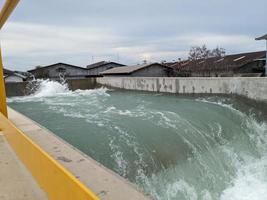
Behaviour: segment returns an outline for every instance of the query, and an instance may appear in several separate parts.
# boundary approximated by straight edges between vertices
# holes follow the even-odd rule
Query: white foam
[[[185,199],[192,200],[197,200],[198,198],[198,196],[193,186],[190,186],[187,182],[183,180],[180,180],[175,182],[171,184],[168,184],[167,187],[167,193],[168,199],[173,199],[180,193],[182,193],[184,195]]]
[[[237,176],[233,181],[231,185],[223,191],[220,199],[223,200],[265,200],[267,197],[267,163],[267,158],[265,157],[263,158],[255,161],[245,165],[241,167],[238,171]]]
[[[213,101],[205,99],[203,99],[199,98],[201,99],[196,99],[196,101],[203,102],[203,103],[207,103],[216,105],[227,108],[237,113],[242,116],[244,115],[243,113],[233,107],[233,105],[224,103],[223,101]]]
[[[15,102],[38,102],[46,100],[47,104],[58,104],[58,102],[54,102],[47,100],[47,98],[52,97],[61,97],[68,96],[72,97],[79,96],[109,96],[108,92],[107,94],[108,89],[103,87],[101,88],[96,89],[80,90],[71,91],[68,87],[67,83],[61,83],[56,81],[50,80],[43,80],[37,79],[39,80],[34,80],[36,81],[37,89],[33,94],[27,96],[17,97],[8,98],[8,102],[10,103]]]
[[[35,97],[45,97],[56,96],[60,94],[68,93],[70,91],[67,85],[68,84],[62,84],[56,81],[47,80],[43,80],[41,81],[40,81],[38,89],[32,96]]]
[[[266,138],[267,130],[267,125],[264,123],[259,123],[254,119],[250,117],[246,122],[246,124],[248,131],[253,130],[254,133],[249,134],[250,138],[256,146],[259,155],[258,159],[257,157],[245,156],[243,162],[241,162],[237,159],[233,157],[234,153],[231,153],[231,157],[234,158],[235,167],[237,171],[236,177],[234,177],[231,183],[222,193],[220,199],[223,200],[265,200],[267,197],[267,154],[266,156],[267,150],[267,136]]]

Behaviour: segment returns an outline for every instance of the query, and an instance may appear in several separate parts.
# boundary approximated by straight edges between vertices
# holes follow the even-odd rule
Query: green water
[[[151,93],[112,91],[107,91],[103,89],[71,92],[61,85],[55,85],[51,84],[34,95],[26,97],[9,98],[9,106],[33,119],[88,155],[132,182],[150,194],[153,198],[161,200],[174,199],[184,200],[213,199],[231,200],[242,199],[262,200],[267,198],[267,127],[265,117],[254,119],[258,113],[245,104],[238,100],[224,97],[183,97]],[[244,110],[249,112],[242,112],[238,110]]]

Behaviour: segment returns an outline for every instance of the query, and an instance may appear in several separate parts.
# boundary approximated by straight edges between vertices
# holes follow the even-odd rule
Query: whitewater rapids
[[[56,81],[41,81],[39,86],[35,93],[25,97],[17,97],[8,99],[9,105],[52,131],[82,151],[135,184],[151,195],[154,199],[163,200],[265,200],[267,196],[267,126],[265,117],[254,119],[258,112],[239,100],[233,98],[219,97],[183,97],[151,93],[112,91],[103,88],[92,90],[82,90],[70,91],[66,84],[61,84]]]

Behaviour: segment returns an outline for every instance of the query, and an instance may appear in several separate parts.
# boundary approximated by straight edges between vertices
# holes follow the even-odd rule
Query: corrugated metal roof
[[[14,73],[14,72],[8,69],[4,68],[3,71],[4,71],[4,75],[9,75]]]
[[[107,74],[129,74],[133,73],[133,72],[144,68],[149,67],[153,65],[159,65],[163,67],[166,67],[158,63],[152,63],[150,64],[143,64],[131,66],[119,67],[114,68],[107,70],[103,72],[100,73],[104,75]]]
[[[86,68],[93,68],[101,66],[107,63],[111,63],[106,61],[101,61],[99,62],[94,63],[86,66],[88,67]]]
[[[17,76],[23,79],[26,79],[27,77],[19,73],[15,73],[11,75]]]
[[[240,54],[227,55],[222,58],[214,57],[205,59],[201,59],[196,61],[192,61],[188,60],[187,61],[177,62],[178,63],[172,65],[171,67],[180,71],[202,71],[214,69],[218,70],[229,69],[235,69],[244,66],[244,65],[259,59],[262,59],[266,57],[266,52],[264,51],[259,52],[242,53]]]
[[[82,69],[83,70],[87,70],[87,69],[82,67],[69,64],[65,63],[63,63],[59,62],[59,63],[52,64],[47,66],[41,66],[41,67],[30,70],[27,71],[29,72],[33,72],[41,69],[53,67],[59,65],[63,65],[68,66],[74,68]]]
[[[87,64],[87,69],[92,69],[104,66],[109,64],[113,64],[119,66],[126,66],[124,65],[119,63],[107,61],[102,61],[95,63],[88,65]]]
[[[267,34],[264,35],[260,37],[256,38],[256,40],[267,40]]]

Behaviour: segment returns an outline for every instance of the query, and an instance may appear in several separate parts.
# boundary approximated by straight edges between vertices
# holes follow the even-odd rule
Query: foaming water
[[[62,94],[68,93],[69,91],[69,89],[66,83],[62,84],[56,81],[46,80],[42,80],[40,81],[39,82],[39,86],[37,90],[33,95],[32,93],[32,97],[36,97],[38,98],[43,97],[56,96]]]
[[[105,92],[109,89],[103,87],[98,89],[83,90],[79,90],[71,91],[68,86],[68,84],[64,82],[63,83],[57,82],[59,81],[48,80],[36,79],[34,84],[35,86],[35,91],[31,94],[27,96],[9,98],[7,101],[10,103],[14,102],[18,102],[45,101],[49,101],[49,98],[53,98],[64,97],[68,96],[69,97],[81,96],[100,95],[104,95],[108,96],[110,95]],[[63,102],[51,101],[51,104],[56,104],[65,105],[69,105],[73,103],[64,102],[63,104]]]
[[[237,107],[243,103],[234,99],[221,97],[196,98],[161,95],[150,93],[145,93],[110,91],[104,88],[93,90],[82,90],[70,91],[66,85],[55,82],[47,81],[41,84],[38,90],[30,96],[13,98],[9,99],[9,105],[40,123],[64,139],[101,163],[137,185],[150,194],[153,198],[161,200],[174,200],[178,199],[185,200],[241,200],[245,199],[258,200],[266,199],[267,193],[267,130],[266,120],[255,120],[256,113],[246,114]],[[249,106],[244,108],[250,110]]]

